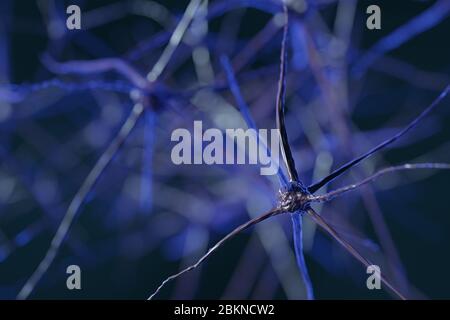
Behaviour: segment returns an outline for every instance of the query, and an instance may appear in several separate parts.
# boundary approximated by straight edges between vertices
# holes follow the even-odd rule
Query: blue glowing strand
[[[426,31],[434,27],[447,17],[450,12],[450,1],[446,0],[440,0],[424,12],[413,18],[405,24],[401,26],[391,33],[379,41],[364,55],[360,59],[354,66],[351,72],[357,76],[361,76],[372,63],[378,58],[384,54],[399,47],[403,44],[421,33]]]
[[[293,238],[295,253],[297,264],[300,270],[301,275],[306,288],[307,298],[309,300],[314,300],[314,292],[311,279],[310,278],[304,257],[303,249],[302,216],[302,212],[297,211],[297,212],[291,214],[291,218],[293,227]]]
[[[141,188],[140,193],[140,204],[141,208],[144,212],[148,212],[151,209],[153,200],[152,201],[153,177],[153,165],[152,161],[153,155],[156,115],[152,110],[148,109],[144,116],[144,148],[143,152],[142,157],[143,162],[142,167]]]
[[[243,98],[236,80],[234,74],[231,64],[228,58],[224,54],[221,58],[221,62],[226,74],[229,85],[233,95],[238,105],[239,110],[241,113],[248,127],[253,129],[257,132],[257,127],[255,122],[250,113],[249,108]],[[279,167],[277,172],[280,183],[284,188],[287,184],[287,178],[283,171]],[[268,155],[271,156],[270,150],[264,142],[260,144],[265,148]]]

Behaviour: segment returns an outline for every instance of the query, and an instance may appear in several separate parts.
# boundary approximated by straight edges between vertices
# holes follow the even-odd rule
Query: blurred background
[[[171,160],[171,132],[177,128],[192,129],[194,119],[203,121],[204,128],[246,128],[219,58],[225,55],[230,59],[240,89],[258,128],[275,128],[275,109],[283,19],[279,0],[203,0],[174,55],[147,97],[149,102],[127,139],[84,200],[54,261],[29,297],[33,299],[146,299],[166,277],[195,262],[206,250],[238,225],[276,205],[279,186],[277,178],[261,176],[255,165],[174,165]],[[121,72],[98,70],[99,59],[118,58],[144,78],[158,59],[190,1],[152,0],[102,1],[20,1],[0,1],[0,299],[14,299],[43,258],[67,208],[95,164],[118,133],[133,108],[136,85]],[[286,107],[286,125],[299,176],[306,185],[319,180],[335,168],[396,133],[423,110],[450,84],[450,1],[408,1],[298,0],[289,2],[288,65]],[[444,170],[392,173],[363,188],[315,208],[346,239],[380,266],[386,276],[411,298],[450,298],[450,279],[446,274],[450,266],[450,215],[447,199],[450,174]],[[236,236],[197,269],[171,282],[156,297],[166,299],[305,299],[305,287],[297,267],[293,248],[291,219],[285,213]],[[304,216],[303,245],[316,299],[388,299],[392,296],[384,290],[367,290],[365,268]],[[420,162],[449,162],[450,101],[448,97],[420,125],[386,151],[382,151],[327,186],[328,191],[361,179],[386,165]],[[82,269],[82,290],[66,289],[66,268],[73,263]],[[81,30],[66,29],[66,8],[73,3],[81,7]],[[368,30],[366,8],[373,3],[381,8],[381,30]],[[85,69],[64,64],[79,60],[96,62]]]

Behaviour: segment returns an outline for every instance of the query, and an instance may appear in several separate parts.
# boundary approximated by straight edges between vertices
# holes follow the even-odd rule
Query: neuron
[[[152,300],[167,283],[196,268],[227,241],[242,231],[274,216],[284,213],[291,213],[293,218],[294,236],[301,231],[301,222],[302,216],[307,215],[329,235],[337,241],[348,252],[366,267],[373,264],[348,242],[342,238],[336,230],[321,217],[310,205],[315,202],[326,202],[347,192],[358,188],[373,181],[380,176],[394,171],[424,169],[449,170],[450,164],[444,163],[434,163],[406,164],[382,169],[364,180],[315,197],[314,193],[364,160],[395,142],[420,123],[432,110],[436,108],[447,95],[450,90],[450,85],[418,116],[409,123],[403,130],[356,158],[343,165],[318,182],[312,184],[307,187],[298,177],[293,156],[289,145],[284,116],[286,77],[286,40],[289,27],[287,6],[283,3],[283,9],[285,20],[280,59],[280,70],[276,103],[276,124],[280,134],[284,164],[286,168],[289,181],[283,184],[286,179],[282,173],[279,174],[282,185],[279,194],[279,198],[277,207],[247,222],[236,228],[213,246],[194,264],[165,279],[160,285],[148,298]],[[249,127],[254,127],[255,125],[241,96],[230,65],[224,58],[223,63],[228,75],[228,81],[242,113]],[[298,263],[307,289],[307,297],[313,299],[313,291],[303,256],[301,238],[295,238],[294,243],[296,250]],[[381,280],[392,293],[401,299],[406,299],[406,295],[399,290],[389,279],[381,274]]]
[[[326,202],[371,182],[382,175],[397,171],[430,169],[443,170],[450,169],[450,165],[445,163],[415,163],[389,167],[381,170],[361,181],[321,195],[315,195],[317,191],[353,168],[364,160],[395,142],[415,127],[444,100],[450,88],[446,88],[436,100],[402,130],[362,155],[346,163],[319,181],[308,185],[300,180],[290,146],[285,121],[285,108],[287,56],[286,46],[289,23],[288,8],[283,4],[284,19],[277,93],[275,106],[276,114],[276,124],[282,143],[281,151],[286,172],[279,171],[280,188],[277,206],[271,210],[239,226],[214,245],[196,263],[165,279],[149,298],[153,298],[167,283],[196,268],[230,239],[244,230],[275,216],[282,214],[291,214],[294,232],[294,244],[298,265],[307,289],[307,297],[313,299],[314,295],[303,255],[302,240],[302,218],[307,215],[361,263],[366,266],[372,263],[364,257],[312,208],[313,203]],[[168,93],[159,86],[158,80],[165,69],[202,2],[198,0],[192,0],[170,38],[168,44],[150,72],[145,77],[121,59],[103,59],[87,61],[73,61],[66,63],[58,63],[45,56],[43,61],[49,69],[58,74],[103,72],[112,70],[123,76],[132,84],[91,82],[80,86],[53,81],[35,86],[30,86],[27,93],[48,86],[56,86],[67,90],[99,88],[121,92],[132,92],[129,97],[135,105],[122,127],[92,169],[71,202],[44,258],[22,289],[17,298],[26,299],[53,262],[76,215],[87,196],[142,116],[153,110],[158,94]],[[222,61],[228,84],[243,117],[249,127],[256,127],[244,99],[240,95],[239,87],[233,73],[239,70],[250,58],[256,46],[253,45],[239,57],[233,67],[224,56]],[[405,294],[391,283],[389,279],[382,277],[383,282],[397,297],[406,298]],[[269,2],[265,5],[258,3],[264,10],[272,12],[280,7],[274,2]],[[214,15],[224,9],[219,6],[209,14]],[[379,55],[391,48],[380,50]],[[271,35],[276,34],[276,28],[272,31]],[[249,2],[249,6],[253,5],[257,2]],[[11,98],[18,98],[12,94]]]

